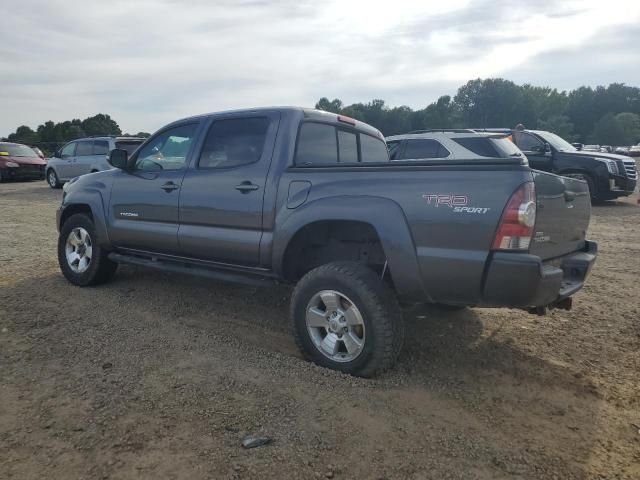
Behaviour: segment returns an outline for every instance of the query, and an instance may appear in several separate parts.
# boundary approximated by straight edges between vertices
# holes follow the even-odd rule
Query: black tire
[[[318,365],[361,377],[370,377],[391,367],[395,362],[401,350],[404,339],[404,324],[400,307],[394,292],[386,285],[374,271],[361,264],[353,262],[334,262],[319,267],[307,273],[298,283],[293,292],[290,309],[290,318],[292,333],[299,348],[305,357]],[[315,345],[306,323],[307,308],[313,297],[323,290],[335,290],[346,296],[357,308],[361,313],[366,334],[361,352],[352,361],[336,361],[326,356]]]
[[[62,186],[56,173],[51,167],[47,172],[46,179],[46,180],[50,187],[54,189],[58,189]]]
[[[58,242],[58,258],[60,269],[67,280],[71,283],[78,286],[88,286],[101,284],[110,280],[114,275],[117,269],[118,264],[108,259],[108,252],[101,248],[98,243],[95,228],[92,220],[86,214],[75,214],[68,218],[61,227]],[[92,252],[90,261],[86,271],[79,273],[73,271],[67,259],[66,252],[66,246],[70,233],[77,228],[82,228],[87,232],[90,240]]]

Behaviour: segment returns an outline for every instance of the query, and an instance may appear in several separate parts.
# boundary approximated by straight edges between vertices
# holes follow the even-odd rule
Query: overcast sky
[[[84,118],[99,112],[111,114],[125,132],[152,131],[179,117],[224,109],[270,105],[313,106],[320,97],[339,98],[347,104],[381,98],[392,106],[405,104],[420,109],[473,78],[501,76],[515,81],[564,89],[617,82],[640,86],[640,1],[598,0],[567,1],[501,0],[392,1],[354,0],[80,0],[3,0],[0,30],[0,136],[6,135],[23,123],[34,128],[45,121]]]

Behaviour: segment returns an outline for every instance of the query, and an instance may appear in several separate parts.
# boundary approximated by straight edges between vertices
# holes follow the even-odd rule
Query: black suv
[[[571,144],[552,132],[537,130],[517,129],[479,129],[475,131],[488,131],[506,133],[511,135],[514,142],[527,156],[531,167],[535,169],[580,179],[588,183],[591,196],[593,202],[608,200],[631,195],[635,190],[638,176],[635,161],[627,156],[601,152],[587,151],[580,151]]]

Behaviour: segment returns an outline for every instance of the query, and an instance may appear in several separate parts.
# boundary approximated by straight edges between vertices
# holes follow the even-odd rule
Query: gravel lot
[[[396,369],[375,380],[358,379],[315,367],[301,359],[288,332],[288,289],[264,290],[127,267],[121,268],[114,282],[97,288],[79,289],[68,284],[57,269],[54,213],[62,195],[40,182],[0,184],[0,478],[114,478],[416,478],[625,478],[640,479],[640,211],[635,198],[594,208],[590,236],[600,243],[600,256],[587,286],[575,297],[574,310],[537,317],[519,311],[468,309],[457,313],[426,308],[407,310],[408,343]],[[247,433],[272,436],[273,444],[246,451],[239,444]]]

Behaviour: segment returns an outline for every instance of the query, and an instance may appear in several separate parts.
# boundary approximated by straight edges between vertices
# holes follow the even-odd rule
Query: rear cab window
[[[299,130],[296,147],[295,166],[326,166],[340,164],[356,164],[366,162],[389,162],[389,156],[386,143],[381,139],[357,130],[331,124],[310,121],[302,123]]]

